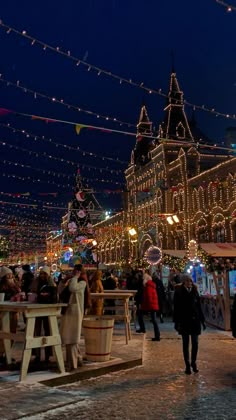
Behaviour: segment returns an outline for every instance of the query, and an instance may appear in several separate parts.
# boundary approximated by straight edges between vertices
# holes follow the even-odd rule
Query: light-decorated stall
[[[232,300],[236,291],[236,244],[230,243],[203,243],[199,245],[193,240],[189,242],[188,253],[188,257],[189,261],[186,267],[186,271],[192,276],[194,282],[197,286],[200,294],[202,307],[207,324],[226,330],[230,330],[230,311]]]

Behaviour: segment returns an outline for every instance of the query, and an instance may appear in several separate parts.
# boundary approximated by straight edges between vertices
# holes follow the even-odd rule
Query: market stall
[[[202,307],[207,323],[216,327],[226,330],[230,330],[230,310],[233,298],[236,291],[236,243],[203,243],[199,246],[204,252],[208,254],[208,264],[205,266],[204,273],[201,280],[201,286],[200,290]]]

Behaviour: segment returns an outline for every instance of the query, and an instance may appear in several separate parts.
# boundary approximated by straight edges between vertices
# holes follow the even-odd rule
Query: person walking
[[[201,325],[205,331],[205,319],[201,307],[199,294],[196,287],[193,283],[192,278],[187,274],[182,274],[182,283],[175,286],[174,299],[174,315],[173,319],[176,331],[182,336],[183,353],[185,364],[185,374],[191,374],[191,367],[194,373],[198,372],[197,364],[198,344],[198,337],[201,333]],[[191,335],[191,363],[190,365],[189,348],[189,339]]]
[[[78,365],[82,367],[82,357],[79,346],[82,326],[82,322],[84,313],[84,295],[86,287],[86,281],[81,275],[82,266],[78,264],[74,266],[73,277],[69,279],[67,283],[65,283],[65,287],[69,286],[68,287],[70,293],[69,304],[64,315],[62,316],[60,328],[62,343],[66,345],[66,358],[68,370],[72,370],[77,369]]]
[[[138,313],[138,321],[141,329],[136,331],[145,333],[146,331],[143,316],[144,312],[150,312],[153,325],[154,329],[154,338],[152,338],[152,341],[160,341],[160,333],[157,321],[157,317],[156,313],[159,309],[157,293],[156,286],[151,277],[149,270],[145,270],[143,281],[143,293],[141,305],[141,309]]]

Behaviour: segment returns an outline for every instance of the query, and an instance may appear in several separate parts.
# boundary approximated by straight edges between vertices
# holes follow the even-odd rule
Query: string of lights
[[[2,207],[0,215],[5,218],[12,219],[12,217],[17,217],[22,219],[22,224],[29,221],[36,221],[33,219],[36,219],[37,224],[43,223],[43,227],[45,223],[44,221],[49,222],[49,218],[51,222],[57,223],[59,218],[53,217],[51,213],[47,213],[51,211],[47,208],[43,208],[37,205],[34,207],[29,207],[24,204],[26,203],[14,203],[2,200],[0,202]],[[38,209],[40,213],[35,213]],[[40,216],[40,221],[38,220]]]
[[[83,128],[100,131],[106,133],[124,134],[129,136],[136,137],[136,133],[135,133],[128,131],[119,130],[98,126],[93,125],[89,124],[84,124],[70,121],[41,116],[27,113],[24,113],[4,108],[0,108],[0,116],[11,114],[24,117],[29,118],[33,120],[38,120],[43,121],[47,123],[58,123],[70,125],[75,127],[77,133],[78,135]],[[144,134],[141,136],[144,137],[152,138],[151,136]]]
[[[67,159],[61,158],[47,154],[46,152],[37,152],[20,147],[9,143],[7,140],[3,141],[0,140],[0,145],[4,146],[2,147],[7,147],[11,149],[19,150],[30,155],[33,155],[37,157],[41,156],[48,159],[53,160],[67,164],[78,167],[78,162],[75,162]],[[117,174],[123,173],[123,171],[121,170],[112,169],[107,167],[105,168],[101,168],[97,166],[93,166],[85,164],[80,163],[79,166],[83,169],[93,170],[97,170],[101,173],[103,173],[103,171],[107,171],[110,173],[119,175]],[[74,175],[70,175],[69,177],[73,176]]]
[[[4,159],[0,161],[0,164],[12,165],[18,167],[20,167],[33,170],[45,174],[59,178],[65,178],[67,179],[74,178],[74,175],[67,175],[63,173],[57,172],[51,170],[47,170],[39,168],[35,168],[34,166],[28,165],[22,163],[9,161],[9,160]],[[118,185],[124,185],[124,183],[112,180],[104,180],[106,179],[101,180],[97,178],[93,178],[81,177],[81,179],[87,182],[97,181],[99,182],[110,183]]]
[[[17,115],[33,119],[34,120],[41,120],[47,122],[63,123],[64,124],[72,125],[79,128],[79,130],[82,128],[87,128],[97,130],[104,132],[116,133],[124,135],[128,135],[133,137],[137,137],[137,133],[132,132],[128,132],[120,130],[107,129],[103,127],[83,124],[81,124],[74,122],[64,120],[54,119],[46,117],[38,116],[31,114],[20,113],[18,112],[2,108],[0,108],[0,116],[2,112],[12,114],[10,113]],[[191,140],[191,146],[196,145],[199,147],[203,147],[213,149],[213,148],[227,150],[234,154],[235,150],[231,148],[227,148],[210,144],[197,142],[195,143]],[[157,140],[161,142],[169,142],[169,139],[160,139],[155,136],[145,134],[138,136],[142,138],[147,138],[151,140]],[[173,143],[185,145],[190,144],[186,141],[179,141],[177,140]]]
[[[16,88],[24,92],[24,93],[28,93],[33,96],[34,99],[40,98],[45,99],[53,103],[61,105],[67,108],[67,109],[71,109],[97,118],[98,119],[103,119],[110,122],[117,123],[121,126],[125,125],[129,127],[136,127],[136,125],[134,124],[122,121],[114,117],[106,116],[94,112],[68,103],[66,103],[64,99],[57,99],[56,97],[52,97],[40,92],[31,89],[27,87],[22,85],[22,83],[18,80],[15,82],[10,81],[4,78],[2,74],[0,74],[0,81],[8,86],[11,86]]]
[[[64,202],[58,203],[37,199],[32,198],[33,193],[28,192],[24,193],[19,192],[15,193],[11,192],[0,192],[0,195],[2,195],[14,198],[20,198],[24,200],[28,200],[32,201],[36,203],[40,203],[50,205],[64,206],[65,204]],[[60,192],[48,193],[42,193],[38,192],[40,193],[34,193],[34,195],[36,194],[40,196],[43,195],[48,196],[52,196],[56,198],[58,197],[59,193]],[[72,195],[72,191],[71,193],[67,193],[70,195]],[[65,196],[65,193],[63,193],[63,196]]]
[[[215,0],[216,2],[217,3],[225,8],[227,12],[229,12],[236,11],[236,6],[233,5],[221,0]]]
[[[46,183],[50,185],[54,185],[58,187],[59,188],[64,188],[68,189],[68,187],[71,187],[71,184],[59,184],[55,182],[52,180],[45,180],[38,178],[37,179],[32,177],[33,176],[19,176],[15,174],[2,173],[2,176],[9,178],[14,178],[25,182],[26,181],[30,181],[34,183]],[[91,179],[82,177],[84,178],[81,178],[86,181],[93,182],[110,183],[108,184],[112,183],[118,185],[124,185],[123,183],[117,182],[112,181],[103,179],[91,178]],[[42,172],[44,172],[40,169],[38,169]],[[36,168],[32,168],[30,169],[34,169]]]
[[[128,163],[127,161],[123,161],[116,158],[108,157],[101,155],[96,154],[92,152],[86,151],[80,148],[79,146],[77,147],[70,146],[62,143],[59,143],[55,141],[50,138],[46,138],[45,136],[39,136],[29,132],[27,130],[23,129],[19,129],[9,124],[0,123],[0,126],[8,129],[14,132],[20,133],[26,137],[27,138],[31,138],[35,141],[39,141],[40,140],[51,143],[51,144],[55,145],[56,148],[61,147],[64,149],[75,152],[78,152],[83,154],[83,156],[87,156],[91,157],[98,158],[103,161],[105,160],[112,161],[118,163],[127,165]]]
[[[44,51],[50,51],[60,55],[70,60],[75,63],[76,67],[83,66],[89,71],[93,70],[98,76],[103,75],[118,81],[120,84],[124,83],[143,90],[149,94],[156,94],[160,96],[165,98],[169,98],[168,94],[163,93],[161,88],[157,89],[154,89],[147,86],[142,82],[136,82],[131,79],[127,79],[112,72],[91,64],[72,55],[70,50],[64,51],[59,47],[55,47],[47,43],[43,42],[36,38],[30,35],[24,30],[20,31],[9,25],[0,20],[0,27],[5,30],[7,34],[13,33],[30,41],[31,46],[38,46],[42,47]],[[185,100],[184,101],[185,105],[195,109],[210,113],[216,116],[236,120],[236,115],[234,114],[223,113],[218,111],[214,108],[211,108],[204,105],[198,105]],[[228,5],[228,8],[234,9],[234,6]],[[227,3],[224,4],[227,6]],[[220,0],[218,0],[219,4]]]

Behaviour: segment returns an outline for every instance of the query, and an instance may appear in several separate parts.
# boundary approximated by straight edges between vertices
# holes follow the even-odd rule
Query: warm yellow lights
[[[179,223],[179,219],[177,215],[173,215],[173,219],[175,223]]]
[[[172,225],[174,224],[174,222],[172,218],[172,216],[167,216],[167,218],[166,219],[169,224]]]
[[[130,228],[128,231],[130,236],[135,236],[137,233],[138,232],[134,229],[136,228]]]
[[[97,245],[97,241],[95,240],[93,240],[92,243],[93,246],[96,246]]]

